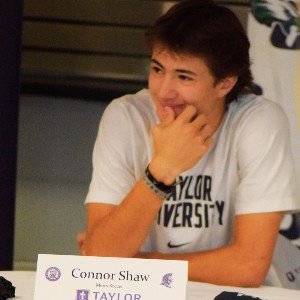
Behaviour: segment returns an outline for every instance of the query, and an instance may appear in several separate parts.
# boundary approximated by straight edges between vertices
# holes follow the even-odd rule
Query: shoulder
[[[146,115],[155,113],[155,111],[152,99],[150,93],[148,89],[144,89],[134,94],[128,94],[116,99],[112,100],[107,107],[104,113],[104,116],[111,115],[115,117],[123,115],[123,116],[130,115],[132,116],[137,115]]]
[[[111,141],[116,140],[124,144],[128,143],[128,137],[133,138],[145,136],[149,135],[152,127],[158,122],[156,111],[152,99],[148,90],[144,89],[135,94],[131,94],[125,95],[110,102],[106,108],[102,116],[98,133],[101,138],[106,137]]]
[[[286,131],[288,126],[287,117],[284,111],[281,106],[276,103],[261,96],[257,96],[253,94],[248,94],[239,97],[235,102],[231,103],[228,109],[228,115],[236,125],[242,126],[248,124],[253,124],[257,128],[271,128],[276,129],[276,127],[280,128],[282,125]]]
[[[286,115],[282,108],[276,103],[259,96],[249,94],[241,97],[236,101],[230,104],[224,117],[219,133],[219,139],[222,139],[238,148],[242,145],[246,145],[247,148],[249,145],[265,145],[269,142],[272,143],[276,140],[279,143],[288,143],[290,138],[290,132],[289,123]]]
[[[275,114],[284,115],[283,109],[281,108],[279,104],[275,103],[275,102],[265,98],[263,96],[259,96],[252,94],[244,94],[246,95],[239,96],[237,100],[231,104],[229,109],[236,113],[247,114],[259,113],[267,115],[273,115]]]

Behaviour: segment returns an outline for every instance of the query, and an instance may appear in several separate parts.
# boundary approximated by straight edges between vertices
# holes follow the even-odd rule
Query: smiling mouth
[[[185,104],[168,104],[170,105],[167,104],[163,106],[165,107],[169,107],[173,109],[176,109],[181,108],[181,109],[185,107]]]

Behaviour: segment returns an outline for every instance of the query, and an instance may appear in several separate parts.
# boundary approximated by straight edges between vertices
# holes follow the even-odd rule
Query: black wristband
[[[165,198],[170,195],[172,191],[175,186],[175,184],[170,185],[170,186],[156,180],[151,173],[149,169],[149,166],[147,166],[143,180],[150,188],[154,192],[158,195],[163,198]]]

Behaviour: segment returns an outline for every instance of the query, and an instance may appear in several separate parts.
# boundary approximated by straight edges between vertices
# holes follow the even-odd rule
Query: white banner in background
[[[248,19],[248,35],[251,43],[250,54],[252,63],[252,70],[255,82],[265,97],[278,103],[285,111],[288,117],[290,125],[292,146],[295,162],[295,166],[300,187],[300,16],[300,0],[250,0],[251,10]],[[293,218],[293,223],[290,227],[295,232],[289,233],[293,237],[295,244],[300,245],[300,214]]]
[[[297,171],[300,175],[300,19],[299,15],[300,7],[300,3],[296,1],[278,0],[250,0],[252,12],[249,14],[248,23],[248,34],[251,44],[250,55],[253,62],[252,69],[255,83],[262,88],[263,96],[280,104],[286,112],[290,121],[292,141],[295,158],[297,165]]]

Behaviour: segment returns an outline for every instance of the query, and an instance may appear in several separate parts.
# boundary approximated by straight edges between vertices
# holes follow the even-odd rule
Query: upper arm
[[[242,120],[237,131],[236,140],[236,154],[238,166],[238,172],[240,179],[236,192],[236,210],[237,214],[274,211],[292,210],[297,209],[296,195],[297,191],[297,186],[293,160],[289,136],[289,129],[286,116],[278,106],[272,103],[261,108],[250,111],[248,115]]]
[[[127,110],[117,101],[113,101],[107,107],[101,119],[100,125],[94,147],[93,152],[93,173],[85,203],[104,203],[118,205],[133,187],[136,182],[137,174],[133,171],[134,167],[133,160],[135,156],[134,151],[134,144],[131,137],[127,135],[131,130]]]

